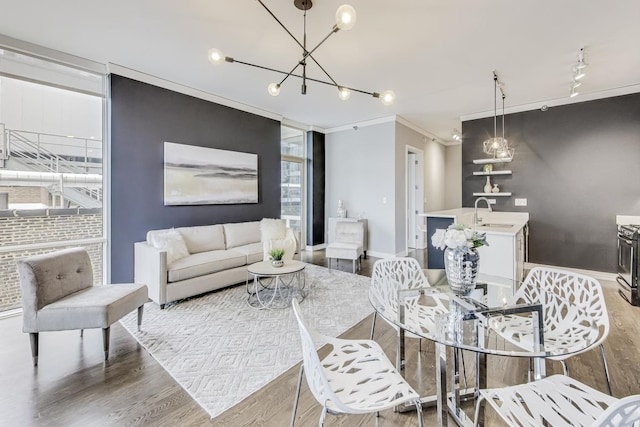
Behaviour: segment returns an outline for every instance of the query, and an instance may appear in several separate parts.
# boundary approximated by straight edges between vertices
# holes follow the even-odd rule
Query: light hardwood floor
[[[289,423],[299,366],[294,367],[265,387],[213,420],[207,414],[137,342],[118,322],[112,327],[110,360],[103,364],[101,334],[100,330],[89,330],[81,340],[77,331],[70,331],[41,334],[40,363],[36,369],[32,367],[27,334],[21,333],[21,316],[0,320],[0,426],[275,426],[285,426]],[[603,283],[612,329],[605,346],[610,368],[614,395],[620,397],[640,392],[640,308],[629,306],[616,292],[613,283]],[[418,353],[418,340],[409,340],[407,348],[408,359],[406,373],[410,381],[420,393],[431,394],[435,392],[433,345],[422,340],[422,353]],[[509,358],[489,357],[489,387],[525,381],[527,361]],[[606,390],[599,354],[596,350],[571,359],[568,363],[572,376],[600,390]],[[317,426],[320,408],[303,382],[296,426]],[[386,411],[380,414],[380,426],[417,426],[415,413],[397,413]],[[377,324],[375,337],[393,361],[395,352],[395,332],[382,321]],[[326,426],[374,426],[373,416],[328,416]],[[365,338],[369,336],[371,321],[369,316],[344,334],[348,338]],[[304,261],[326,266],[323,250],[301,255]],[[436,420],[435,409],[425,409],[425,425],[434,425]],[[374,258],[364,260],[360,274],[370,276]],[[559,363],[549,363],[548,373],[560,372]],[[494,418],[488,408],[488,425],[500,425]],[[339,266],[341,270],[350,271],[351,263],[346,261]],[[423,263],[423,253],[412,254]]]

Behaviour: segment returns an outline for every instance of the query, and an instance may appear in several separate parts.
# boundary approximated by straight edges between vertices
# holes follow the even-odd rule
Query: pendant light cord
[[[494,71],[494,138],[497,137],[497,102],[496,98],[497,92],[497,76]]]

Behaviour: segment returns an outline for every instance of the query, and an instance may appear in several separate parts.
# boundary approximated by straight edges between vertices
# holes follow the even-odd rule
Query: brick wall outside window
[[[102,209],[42,209],[40,210],[6,210],[0,211],[0,248],[20,245],[68,241],[102,237],[103,223]],[[21,307],[21,290],[15,260],[33,255],[48,253],[73,246],[72,245],[62,247],[4,252],[0,250],[0,312]],[[82,244],[87,251],[91,259],[94,273],[94,285],[102,284],[103,271],[103,243]]]

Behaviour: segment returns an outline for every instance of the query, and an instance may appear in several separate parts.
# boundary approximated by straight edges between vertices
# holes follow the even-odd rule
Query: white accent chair
[[[353,266],[353,273],[356,273],[356,261],[360,267],[360,259],[364,253],[364,225],[360,222],[346,222],[342,221],[336,223],[335,230],[335,240],[326,246],[326,257],[328,261],[329,270],[331,267],[331,260],[335,258],[337,263],[339,259],[347,259],[352,260]]]
[[[423,426],[422,409],[419,395],[411,387],[394,367],[378,344],[369,340],[348,340],[322,336],[307,326],[301,315],[298,302],[294,298],[292,305],[299,327],[302,345],[303,359],[299,375],[291,422],[292,427],[294,425],[303,372],[314,398],[323,406],[318,426],[323,427],[327,412],[338,414],[359,414],[374,413],[406,403],[411,403],[416,406],[419,426]],[[331,351],[324,359],[320,360],[313,340],[317,342],[325,342],[332,346]]]
[[[536,381],[510,387],[482,390],[477,403],[474,424],[478,426],[479,410],[485,399],[508,425],[526,427],[550,426],[557,427],[565,426],[578,427],[623,427],[640,426],[640,395],[635,395],[620,399],[615,398],[600,392],[564,375],[555,375]]]
[[[572,354],[548,358],[561,362],[565,375],[569,374],[566,359],[599,346],[609,394],[611,395],[611,384],[603,344],[608,335],[610,327],[607,310],[601,286],[594,278],[565,270],[545,267],[535,267],[529,273],[524,282],[516,292],[510,303],[542,304],[545,330],[544,335],[544,350],[553,352],[554,348],[566,348],[574,346],[582,346],[586,339],[592,342],[588,347]],[[495,328],[496,332],[513,344],[526,349],[533,349],[533,331],[530,318],[524,318],[517,324],[510,322],[508,328],[498,324]]]
[[[275,232],[264,227],[265,219],[263,219],[261,223],[261,238],[263,245],[263,260],[269,260],[270,258],[269,252],[274,249],[284,249],[285,251],[283,258],[285,260],[289,260],[293,259],[294,255],[297,251],[298,245],[296,236],[294,230],[285,226],[284,220],[276,220],[278,221],[282,221],[282,229],[284,233],[277,231]]]
[[[117,321],[134,309],[138,309],[138,330],[141,326],[144,305],[148,300],[148,290],[145,284],[125,284],[93,286],[93,271],[88,253],[82,248],[72,248],[43,255],[39,255],[19,260],[17,264],[22,291],[23,313],[23,332],[29,333],[34,367],[38,364],[39,332],[80,329],[82,334],[83,329],[102,328],[103,334],[104,360],[108,359],[109,349],[110,325]]]

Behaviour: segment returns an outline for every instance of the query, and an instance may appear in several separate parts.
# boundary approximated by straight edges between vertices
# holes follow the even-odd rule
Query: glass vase
[[[462,295],[466,295],[476,288],[477,277],[479,266],[479,254],[476,248],[471,248],[466,251],[459,248],[449,248],[445,248],[444,257],[445,270],[449,286],[455,294]]]

